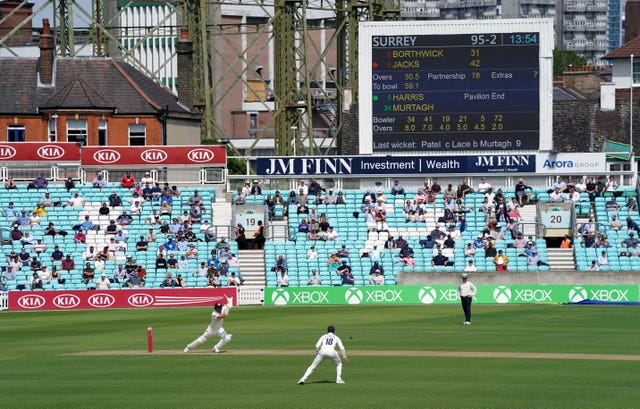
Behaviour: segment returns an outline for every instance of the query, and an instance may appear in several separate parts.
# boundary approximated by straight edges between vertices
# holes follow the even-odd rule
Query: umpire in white
[[[468,274],[464,273],[461,275],[462,281],[458,287],[458,295],[460,298],[465,317],[464,325],[471,325],[471,305],[473,297],[476,293],[476,288],[473,283],[468,280]]]

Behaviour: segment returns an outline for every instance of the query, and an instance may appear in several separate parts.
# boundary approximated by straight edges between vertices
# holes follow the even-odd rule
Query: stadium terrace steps
[[[550,270],[575,270],[576,268],[575,260],[574,256],[573,249],[555,248],[547,248],[548,262]]]
[[[535,237],[535,233],[536,225],[533,223],[537,222],[537,206],[534,204],[529,204],[520,208],[520,215],[521,219],[520,222],[523,223],[523,237],[533,236]]]
[[[229,226],[234,225],[232,219],[232,207],[231,203],[222,201],[217,201],[217,200],[211,204],[211,224],[221,226]]]
[[[265,286],[265,263],[264,250],[238,250],[238,258],[242,274],[245,281],[244,285],[255,286]]]

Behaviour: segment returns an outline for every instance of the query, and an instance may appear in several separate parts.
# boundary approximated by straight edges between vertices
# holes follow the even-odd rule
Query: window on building
[[[129,124],[129,146],[142,146],[146,145],[146,124]]]
[[[48,125],[48,138],[49,142],[56,142],[57,138],[57,115],[53,115],[55,116],[49,120]]]
[[[83,146],[87,144],[87,120],[67,120],[67,142],[75,142],[80,144]]]
[[[635,85],[639,85],[640,83],[640,61],[638,61],[634,55],[633,66],[633,84]],[[640,56],[638,57],[637,58],[640,58]]]
[[[107,132],[107,121],[105,120],[99,120],[98,125],[98,145],[101,146],[106,146],[108,145]]]
[[[254,140],[257,136],[258,130],[258,114],[253,112],[249,114],[249,137]]]
[[[7,125],[7,142],[25,142],[25,129],[24,125]]]

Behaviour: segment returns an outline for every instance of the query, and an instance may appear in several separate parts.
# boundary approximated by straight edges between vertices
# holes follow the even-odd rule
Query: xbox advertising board
[[[457,285],[413,285],[411,286],[358,286],[265,288],[265,305],[359,305],[394,304],[458,304]],[[587,299],[596,301],[621,302],[639,302],[639,285],[506,285],[482,284],[477,286],[477,292],[473,302],[487,304],[515,304],[579,302]]]

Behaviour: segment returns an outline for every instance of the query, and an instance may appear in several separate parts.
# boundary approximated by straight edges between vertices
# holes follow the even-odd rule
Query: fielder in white
[[[349,362],[346,353],[346,351],[340,338],[334,334],[335,330],[335,326],[331,325],[327,327],[327,334],[323,335],[317,342],[315,346],[316,357],[306,371],[302,378],[299,379],[298,384],[302,386],[320,363],[325,359],[332,359],[336,366],[336,384],[343,384],[346,382],[342,378],[342,362],[336,350],[335,351],[336,346],[339,348],[344,360],[348,364]]]
[[[232,335],[227,333],[222,326],[225,318],[227,317],[232,306],[233,298],[227,298],[227,303],[223,306],[219,301],[214,306],[214,310],[211,315],[211,322],[202,335],[189,344],[184,348],[184,352],[186,353],[207,341],[210,338],[217,335],[222,339],[213,347],[212,352],[219,353],[221,348],[229,342],[231,341]]]

